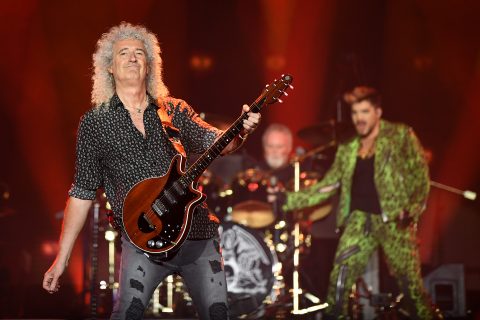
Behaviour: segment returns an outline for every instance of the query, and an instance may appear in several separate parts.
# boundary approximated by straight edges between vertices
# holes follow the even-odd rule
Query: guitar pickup
[[[165,198],[169,201],[170,204],[177,204],[177,200],[175,196],[168,190],[167,189],[164,193]]]
[[[186,193],[184,188],[179,181],[176,181],[176,182],[172,184],[173,189],[181,196],[184,196]]]

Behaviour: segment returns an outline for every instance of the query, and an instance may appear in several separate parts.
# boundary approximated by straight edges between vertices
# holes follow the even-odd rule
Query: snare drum
[[[231,316],[234,317],[255,313],[259,313],[265,304],[274,302],[278,295],[278,282],[277,277],[281,271],[281,265],[278,261],[275,251],[267,246],[258,232],[249,228],[233,222],[225,222],[219,227],[222,246],[222,253],[227,284],[227,289],[229,300],[229,307]]]

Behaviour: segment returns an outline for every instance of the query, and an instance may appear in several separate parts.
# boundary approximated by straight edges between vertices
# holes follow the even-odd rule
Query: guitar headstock
[[[288,74],[283,74],[280,79],[276,79],[272,84],[266,86],[261,96],[257,99],[256,104],[272,104],[278,102],[284,102],[280,99],[283,95],[288,96],[286,92],[287,89],[293,89],[293,86],[291,84],[293,80],[292,76]]]

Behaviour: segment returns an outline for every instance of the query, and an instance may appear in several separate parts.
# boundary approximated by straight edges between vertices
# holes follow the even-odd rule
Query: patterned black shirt
[[[174,126],[179,129],[180,140],[185,149],[188,159],[191,154],[203,153],[215,140],[222,132],[204,122],[185,101],[172,98],[166,98],[158,102],[149,97],[149,104],[144,113],[145,138],[138,130],[133,123],[129,114],[118,96],[114,95],[110,101],[109,105],[103,105],[98,108],[93,108],[84,114],[80,121],[77,135],[76,162],[74,181],[69,192],[70,196],[81,199],[95,199],[97,189],[104,188],[114,214],[114,219],[117,223],[121,221],[123,202],[129,190],[137,183],[147,178],[162,176],[166,173],[174,156],[178,153],[169,140],[157,113],[158,103],[162,103],[171,119]],[[217,235],[218,219],[211,216],[204,205],[199,205],[193,215],[193,220],[191,229],[188,239],[206,239]]]

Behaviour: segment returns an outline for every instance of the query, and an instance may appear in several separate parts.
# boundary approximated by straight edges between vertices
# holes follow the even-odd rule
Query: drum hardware
[[[169,275],[156,289],[152,298],[153,306],[153,314],[166,313],[174,313],[173,303],[174,289],[174,284],[173,275]],[[160,302],[160,288],[163,282],[166,284],[166,304],[164,307]]]
[[[112,290],[112,298],[114,303],[117,297],[119,285],[119,283],[115,281],[115,273],[116,249],[116,242],[118,238],[118,233],[111,224],[107,224],[109,225],[105,229],[104,237],[108,244],[108,280],[107,287]],[[102,193],[100,197],[100,204],[107,212],[107,217],[112,216],[113,218],[113,214],[111,206],[106,197],[106,193]]]
[[[180,276],[176,275],[169,275],[157,286],[150,301],[150,308],[145,312],[151,315],[157,316],[162,314],[166,314],[178,316],[187,316],[194,315],[195,311],[193,306],[193,302]]]
[[[214,175],[212,171],[206,169],[199,178],[197,187],[199,191],[206,195],[206,202],[209,209],[216,215],[223,220],[228,202],[228,196],[232,194],[227,192],[229,190],[224,190],[225,188],[222,183],[221,179]]]
[[[332,203],[329,201],[325,202],[310,208],[305,208],[296,215],[302,215],[298,217],[301,220],[305,220],[310,223],[312,223],[324,219],[332,211],[333,207]],[[308,171],[304,171],[300,173],[300,190],[310,187],[316,183],[321,180],[322,176],[320,173]],[[294,181],[292,179],[287,185],[287,190],[293,190]]]
[[[280,220],[274,227],[274,231],[277,236],[277,238],[273,240],[275,246],[275,250],[280,253],[281,253],[285,252],[288,247],[287,243],[289,238],[288,232],[286,229],[287,224],[284,220]]]
[[[308,171],[298,172],[298,179],[296,174],[293,179],[287,183],[286,190],[293,191],[300,190],[311,186],[320,181],[323,176],[317,172]],[[299,220],[306,220],[310,222],[315,222],[324,218],[331,212],[333,207],[331,203],[327,201],[315,207],[302,209],[301,211],[296,212],[297,218]],[[318,155],[322,152],[337,145],[337,140],[331,140],[331,141],[323,145],[318,146],[306,152],[302,152],[298,154],[292,159],[291,163],[295,169],[296,163],[301,163],[308,159]]]
[[[116,264],[116,242],[118,238],[118,234],[108,222],[108,217],[111,208],[104,194],[99,193],[94,201],[91,209],[92,213],[90,216],[90,231],[86,240],[88,244],[88,250],[85,257],[85,279],[86,289],[84,293],[89,295],[85,299],[88,303],[89,312],[92,318],[96,318],[105,315],[109,311],[116,301],[118,292],[119,285],[115,278]],[[106,218],[102,217],[106,212]]]
[[[98,299],[99,294],[97,286],[98,270],[98,245],[99,223],[99,219],[100,205],[98,201],[95,201],[93,205],[93,216],[91,225],[92,229],[92,240],[90,250],[90,310],[90,314],[93,319],[96,319],[98,315],[97,313]]]
[[[338,142],[335,140],[330,140],[329,142],[316,147],[300,155],[296,155],[291,161],[291,164],[295,166],[295,163],[298,162],[300,163],[304,161],[308,158],[315,156],[324,151],[332,147],[336,146]]]
[[[114,230],[110,225],[105,232],[105,238],[108,242],[108,288],[112,290],[112,296],[114,301],[117,296],[119,285],[119,283],[115,281],[115,261],[116,255],[115,242],[118,235],[118,232]]]
[[[469,190],[462,190],[443,184],[434,181],[430,181],[430,185],[449,192],[460,195],[469,200],[470,200],[474,201],[478,195],[474,192]]]
[[[352,320],[356,320],[363,319],[363,305],[360,300],[362,299],[366,300],[374,309],[377,316],[376,319],[398,319],[398,313],[408,318],[408,313],[399,307],[400,304],[404,296],[402,293],[395,297],[390,293],[383,293],[373,294],[362,277],[359,277],[353,285],[349,298],[349,314]]]
[[[300,259],[301,241],[303,236],[300,232],[300,220],[296,217],[293,233],[294,246],[293,263],[293,286],[292,290],[293,300],[293,306],[291,313],[295,315],[300,315],[312,312],[318,311],[327,307],[329,305],[326,303],[320,303],[319,299],[313,295],[306,292],[300,287],[299,278],[299,265]],[[294,192],[298,192],[300,189],[300,158],[299,156],[293,164],[294,166]],[[315,305],[305,308],[300,309],[300,296],[302,295],[314,303]]]

